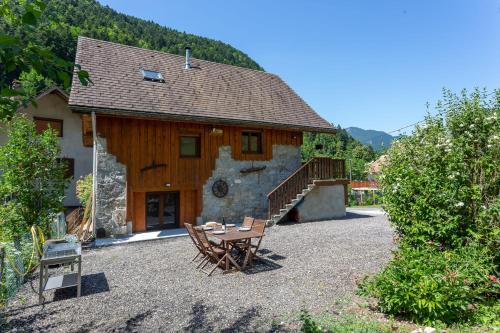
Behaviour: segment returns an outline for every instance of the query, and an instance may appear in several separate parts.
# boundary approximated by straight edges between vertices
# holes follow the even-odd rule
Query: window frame
[[[241,142],[241,152],[244,154],[248,154],[259,155],[263,154],[263,135],[262,131],[254,130],[243,130],[242,129],[240,138]],[[255,151],[251,150],[250,137],[255,135],[256,137],[257,135],[257,150]],[[243,146],[243,139],[244,135],[248,137],[248,150],[245,150]]]
[[[179,135],[179,158],[186,159],[197,159],[201,158],[201,136],[200,134],[192,133],[182,133],[180,134]],[[196,140],[196,144],[195,148],[196,150],[196,154],[194,155],[184,155],[182,151],[182,138],[195,138]]]
[[[37,126],[36,122],[39,121],[44,121],[49,123],[51,122],[56,123],[60,123],[60,131],[58,131],[58,135],[57,136],[62,138],[63,136],[63,129],[64,123],[63,119],[50,118],[34,116],[33,119],[34,124],[35,122],[35,128],[38,134],[42,134],[42,132],[40,132],[37,130]],[[55,130],[54,128],[51,129]],[[45,131],[47,128],[44,130]]]

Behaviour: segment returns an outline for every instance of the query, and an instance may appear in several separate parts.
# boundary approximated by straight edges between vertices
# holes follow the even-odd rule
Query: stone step
[[[294,206],[301,200],[299,199],[293,199],[290,204]]]
[[[312,184],[309,184],[307,188],[309,189],[307,190],[313,190],[311,189],[315,188],[316,185]]]
[[[280,209],[280,216],[284,216],[284,214],[285,214],[289,211],[286,209]]]
[[[297,194],[296,198],[297,197],[298,198],[293,200],[301,200],[304,196],[304,194]]]
[[[272,215],[272,219],[274,220],[279,219],[283,216],[279,215]]]
[[[311,191],[308,189],[303,189],[302,191],[302,195],[304,195],[304,196]]]
[[[288,204],[285,205],[285,209],[289,210],[293,208],[294,206],[294,204],[290,204],[292,203]]]

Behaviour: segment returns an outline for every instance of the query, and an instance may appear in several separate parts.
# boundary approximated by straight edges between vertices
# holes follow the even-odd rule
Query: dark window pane
[[[249,151],[249,140],[248,135],[243,134],[242,137],[242,151],[245,152]]]
[[[242,151],[245,153],[262,153],[262,134],[258,132],[242,132]]]
[[[65,177],[68,178],[72,178],[74,177],[75,169],[75,162],[73,158],[60,158],[58,160],[66,164],[66,172]]]
[[[199,157],[200,155],[200,137],[198,136],[181,136],[180,139],[180,156],[183,157]]]

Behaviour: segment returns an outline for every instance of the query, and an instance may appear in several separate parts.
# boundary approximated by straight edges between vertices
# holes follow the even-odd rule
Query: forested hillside
[[[376,159],[377,155],[372,148],[361,143],[349,135],[346,130],[338,126],[336,135],[327,134],[309,133],[304,133],[304,142],[302,148],[302,156],[303,160],[307,160],[315,156],[326,156],[334,158],[346,159],[347,178],[349,178],[349,170],[352,162],[352,179],[366,179],[365,164]],[[318,144],[323,148],[316,149]]]
[[[108,7],[100,4],[94,0],[46,0],[47,6],[42,18],[40,28],[31,31],[11,26],[8,22],[0,21],[0,34],[14,35],[30,41],[36,45],[44,46],[65,60],[74,61],[77,39],[79,35],[135,46],[177,54],[183,54],[186,46],[192,47],[192,55],[196,58],[243,67],[262,70],[260,66],[247,55],[231,46],[222,42],[170,29],[155,23],[119,13]],[[15,5],[20,0],[6,0]]]
[[[380,151],[388,149],[392,143],[397,137],[394,137],[387,133],[382,131],[370,130],[366,130],[356,127],[349,127],[345,129],[351,136],[362,143],[366,145],[370,145],[375,151]]]

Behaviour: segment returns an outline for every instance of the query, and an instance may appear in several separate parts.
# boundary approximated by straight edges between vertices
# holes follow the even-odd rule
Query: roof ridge
[[[109,41],[79,35],[78,40],[82,39],[86,39],[105,43],[110,44],[117,45],[123,47],[132,48],[161,54],[166,55],[184,58],[185,56],[167,52],[156,50],[135,46]],[[190,57],[192,59],[199,61],[215,64],[219,65],[232,67],[248,71],[252,71],[280,78],[278,75],[264,70],[260,70],[228,64],[198,58]]]

